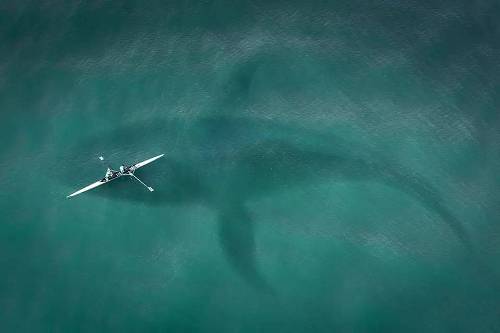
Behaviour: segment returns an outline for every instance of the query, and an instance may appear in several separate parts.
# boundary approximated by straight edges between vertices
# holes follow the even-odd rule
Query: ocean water
[[[500,332],[500,92],[500,4],[496,1],[194,1],[2,1],[0,5],[0,332]],[[116,168],[162,153],[166,156],[136,173],[155,190],[152,194],[131,179],[121,179],[69,200],[66,195],[102,177],[107,163]]]

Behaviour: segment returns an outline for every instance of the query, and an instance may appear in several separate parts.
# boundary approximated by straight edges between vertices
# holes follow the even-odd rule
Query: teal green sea
[[[0,332],[485,332],[500,332],[500,2],[491,0],[395,1],[228,1],[103,1],[0,1],[0,267]],[[136,172],[155,191],[151,193],[132,179],[120,179],[69,200],[65,196],[103,177],[107,165],[131,164],[164,152],[165,157]]]

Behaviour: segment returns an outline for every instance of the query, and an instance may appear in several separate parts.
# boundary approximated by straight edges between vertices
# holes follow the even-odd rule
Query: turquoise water
[[[487,0],[471,2],[389,1],[274,2],[102,1],[21,1],[0,3],[0,168],[0,331],[10,332],[500,332],[500,203],[499,34],[500,5]],[[102,177],[106,167],[96,158],[102,154],[114,168],[162,153],[167,156],[137,173],[156,192],[150,193],[130,179],[122,179],[67,201],[68,194]]]

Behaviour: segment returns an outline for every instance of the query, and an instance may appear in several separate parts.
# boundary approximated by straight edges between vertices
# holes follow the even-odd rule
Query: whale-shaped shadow
[[[99,166],[92,167],[88,157],[102,154],[131,161],[137,161],[160,152],[167,153],[164,158],[148,166],[147,171],[141,169],[136,172],[147,184],[155,187],[155,193],[150,193],[131,185],[132,179],[120,179],[86,194],[119,200],[134,201],[149,205],[181,205],[202,204],[214,209],[218,219],[220,244],[231,266],[244,279],[259,289],[270,291],[270,287],[258,269],[256,257],[254,222],[245,204],[249,199],[266,195],[293,186],[328,179],[337,179],[343,181],[376,181],[399,191],[418,201],[421,205],[438,216],[452,231],[467,250],[472,251],[472,242],[460,222],[448,208],[438,190],[423,178],[395,164],[378,160],[377,155],[333,135],[285,126],[275,122],[224,116],[212,116],[186,124],[176,120],[159,120],[143,123],[137,123],[111,131],[70,148],[65,158],[71,162],[97,171]],[[75,189],[75,178],[73,173],[56,177]],[[81,185],[92,180],[82,176]]]

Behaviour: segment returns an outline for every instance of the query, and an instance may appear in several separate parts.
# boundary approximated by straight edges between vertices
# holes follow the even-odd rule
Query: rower
[[[106,172],[105,179],[108,180],[109,180],[109,179],[113,174],[110,168],[108,167]]]
[[[122,164],[120,167],[120,171],[123,175],[125,172],[125,168]]]

